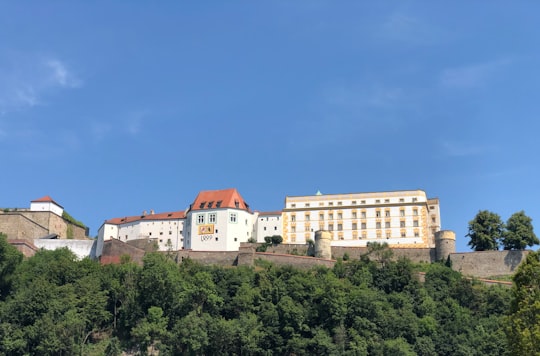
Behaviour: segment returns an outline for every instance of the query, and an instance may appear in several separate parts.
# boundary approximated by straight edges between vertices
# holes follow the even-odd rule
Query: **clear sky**
[[[279,1],[159,1],[0,1],[0,207],[29,207],[29,201],[49,194],[73,216],[90,226],[93,237],[105,219],[140,214],[144,209],[159,212],[184,210],[201,190],[236,187],[253,209],[265,211],[283,209],[285,196],[314,194],[423,189],[431,197],[440,197],[442,228],[456,231],[458,251],[468,251],[467,224],[481,208],[494,211],[505,220],[513,213],[524,209],[540,232],[539,154],[537,140],[540,130],[540,3],[532,1]]]

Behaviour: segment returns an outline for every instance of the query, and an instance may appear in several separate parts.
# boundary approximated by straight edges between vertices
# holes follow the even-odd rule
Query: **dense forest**
[[[527,311],[523,319],[512,318],[524,304],[516,288],[491,287],[466,279],[443,263],[419,266],[403,259],[392,261],[390,251],[376,250],[358,260],[340,261],[331,269],[321,267],[305,270],[259,263],[255,268],[202,266],[189,260],[177,264],[165,254],[151,253],[145,256],[143,266],[132,264],[127,257],[121,264],[104,266],[87,259],[78,261],[69,250],[41,251],[27,260],[0,236],[0,355],[119,355],[124,351],[134,355],[157,352],[161,355],[466,355],[501,355],[527,351],[527,341],[534,350],[535,337],[520,344],[523,338],[519,326],[532,315],[538,318],[538,310]],[[532,254],[528,266],[538,272],[538,254]],[[539,280],[526,279],[527,271],[522,271],[523,285],[537,284]],[[426,271],[425,282],[419,282],[418,269]]]

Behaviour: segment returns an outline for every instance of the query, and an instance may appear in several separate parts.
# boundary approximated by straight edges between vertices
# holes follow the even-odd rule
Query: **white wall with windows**
[[[233,209],[213,209],[211,210],[198,210],[190,211],[187,216],[186,235],[184,238],[184,248],[196,251],[234,251],[238,250],[241,242],[246,242],[252,236],[253,228],[253,214],[243,210]]]
[[[254,230],[255,232],[255,237],[257,242],[265,242],[264,238],[267,236],[282,235],[282,221],[281,212],[274,212],[270,213],[259,213],[254,216],[255,222]]]
[[[31,202],[30,205],[30,211],[41,211],[52,212],[59,216],[62,216],[63,212],[63,208],[59,206],[53,202]]]

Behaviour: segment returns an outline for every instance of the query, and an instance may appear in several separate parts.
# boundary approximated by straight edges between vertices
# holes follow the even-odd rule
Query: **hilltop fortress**
[[[331,266],[340,257],[357,258],[366,253],[368,243],[388,244],[396,257],[406,257],[415,262],[431,262],[451,258],[453,268],[466,274],[481,277],[512,274],[528,251],[496,251],[455,253],[455,233],[441,229],[439,198],[428,198],[423,190],[334,194],[317,194],[306,196],[287,196],[282,210],[267,212],[254,211],[235,188],[221,190],[201,191],[192,203],[184,210],[157,213],[152,210],[138,215],[106,219],[99,229],[97,239],[87,239],[88,230],[63,218],[63,208],[48,196],[32,201],[30,209],[5,209],[0,215],[0,232],[7,233],[9,241],[27,255],[31,255],[40,248],[49,249],[68,247],[80,258],[87,257],[98,259],[103,263],[118,263],[124,254],[141,263],[144,253],[157,250],[171,255],[178,261],[188,258],[207,264],[232,265],[253,265],[255,260],[267,260],[274,263],[307,267],[319,264]],[[265,243],[265,237],[280,235],[284,243],[270,246],[266,252],[257,252],[256,248]],[[310,245],[316,250],[309,252]]]

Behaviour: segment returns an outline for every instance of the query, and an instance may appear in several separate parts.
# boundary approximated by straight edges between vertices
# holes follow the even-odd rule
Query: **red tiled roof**
[[[185,215],[184,211],[178,211],[174,212],[168,212],[155,214],[134,216],[125,217],[117,218],[110,219],[105,221],[105,223],[110,224],[119,225],[138,221],[147,220],[165,220],[180,219],[184,219]]]
[[[235,188],[234,188],[220,190],[204,191],[200,192],[191,206],[189,210],[201,210],[221,208],[230,208],[250,211],[249,206]]]
[[[51,202],[57,205],[62,208],[64,208],[61,205],[54,201],[49,195],[45,196],[35,200],[30,201],[33,202]]]
[[[259,216],[274,215],[281,215],[282,213],[282,211],[269,211],[267,212],[258,212]]]

